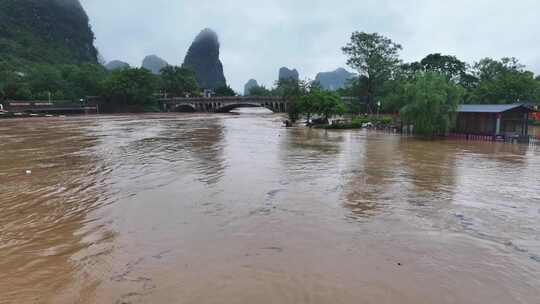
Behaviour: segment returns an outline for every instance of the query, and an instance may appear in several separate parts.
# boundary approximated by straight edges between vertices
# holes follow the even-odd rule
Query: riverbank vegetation
[[[351,37],[351,41],[342,50],[348,57],[348,64],[357,71],[359,76],[351,81],[350,86],[340,91],[343,96],[355,96],[365,104],[365,111],[372,112],[375,107],[380,111],[399,114],[403,123],[414,125],[414,132],[427,137],[446,135],[455,125],[457,107],[460,103],[471,104],[498,104],[540,101],[540,80],[515,58],[504,58],[500,60],[485,58],[476,63],[468,64],[453,56],[438,54],[431,54],[417,62],[406,63],[400,60],[398,55],[402,47],[389,39],[376,34],[354,32]]]
[[[414,62],[404,62],[400,57],[403,46],[377,33],[354,32],[349,42],[341,50],[347,57],[347,64],[357,72],[357,77],[351,79],[347,87],[333,92],[323,91],[318,83],[309,80],[281,79],[271,88],[260,86],[251,88],[250,96],[279,96],[287,99],[290,120],[295,121],[305,115],[308,120],[313,116],[319,116],[328,121],[333,115],[386,113],[398,115],[409,123],[414,124],[416,132],[426,136],[444,135],[452,128],[457,104],[497,104],[540,101],[540,77],[529,71],[515,58],[503,58],[499,60],[486,58],[474,63],[467,63],[454,56],[434,53]],[[73,64],[31,64],[16,67],[0,59],[0,100],[26,100],[79,101],[88,97],[100,101],[101,109],[112,112],[131,111],[154,111],[159,110],[158,97],[202,96],[202,90],[198,87],[194,72],[183,67],[167,66],[160,75],[155,75],[144,69],[136,68],[122,69],[110,72],[100,65],[91,63]],[[217,96],[236,96],[234,90],[227,86],[214,90]],[[342,100],[338,97],[349,97]]]
[[[108,71],[101,65],[87,63],[79,65],[56,65],[36,64],[17,71],[11,70],[0,62],[0,100],[50,100],[54,102],[86,100],[88,98],[99,101],[102,110],[108,112],[127,112],[155,111],[159,110],[157,99],[158,96],[174,97],[179,96],[201,96],[201,91],[197,85],[194,73],[190,70],[182,67],[171,66],[165,67],[160,75],[155,75],[143,68],[130,68]],[[232,94],[229,90],[225,88],[226,94]]]
[[[20,70],[13,70],[0,62],[0,102],[4,100],[23,100],[27,101],[40,100],[50,100],[56,103],[65,101],[96,100],[100,103],[100,109],[105,112],[132,112],[159,111],[158,97],[171,97],[202,96],[202,90],[198,87],[195,74],[192,70],[183,67],[173,66],[168,66],[162,69],[160,75],[152,74],[149,70],[142,68],[126,68],[109,71],[100,65],[87,63],[78,65],[58,65],[36,64]],[[215,89],[215,96],[237,96],[236,92],[228,86]]]
[[[413,80],[404,83],[396,97],[397,102],[404,104],[400,109],[402,123],[406,125],[414,125],[414,129],[417,134],[428,137],[435,136],[446,136],[455,125],[457,114],[457,109],[464,92],[463,88],[456,84],[440,73],[434,72],[426,72],[417,75]]]
[[[347,62],[350,67],[356,70],[358,76],[350,80],[346,88],[340,89],[330,95],[322,93],[319,85],[315,82],[290,79],[278,81],[275,87],[268,89],[262,86],[252,88],[250,94],[257,96],[281,96],[289,101],[289,119],[294,122],[304,115],[309,122],[313,114],[327,117],[347,113],[357,116],[356,121],[349,119],[342,123],[326,127],[335,129],[348,128],[356,128],[361,125],[359,115],[373,114],[377,112],[392,114],[400,118],[401,122],[415,126],[414,132],[420,135],[429,137],[446,135],[455,126],[456,112],[459,104],[502,104],[540,101],[540,77],[529,71],[515,58],[503,58],[499,60],[486,58],[471,64],[465,62],[454,56],[437,53],[430,54],[416,62],[404,62],[400,57],[401,45],[377,33],[354,32],[349,43],[341,49],[348,58]],[[318,109],[331,100],[333,104],[327,112]],[[350,102],[337,101],[332,97],[340,95]],[[375,122],[375,116],[370,115],[371,123]]]

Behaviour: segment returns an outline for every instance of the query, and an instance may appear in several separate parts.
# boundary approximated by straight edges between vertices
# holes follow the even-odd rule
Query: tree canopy
[[[346,108],[340,97],[337,93],[323,90],[316,89],[311,91],[307,94],[301,98],[300,107],[301,112],[309,116],[313,113],[318,114],[324,117],[326,121],[332,116],[336,115],[340,115],[346,112]]]
[[[259,85],[257,86],[251,87],[247,93],[248,96],[271,96],[274,94],[264,86],[263,85]]]
[[[137,111],[141,111],[147,107],[156,106],[152,103],[153,99],[153,94],[158,87],[158,78],[148,70],[141,68],[130,68],[121,70],[113,71],[110,76],[103,83],[104,94],[110,106],[113,108],[121,107],[126,108],[131,108]]]
[[[27,100],[38,99],[48,99],[49,97],[53,100],[78,100],[87,96],[99,96],[102,92],[101,83],[108,75],[106,70],[101,66],[93,64],[69,65],[59,65],[36,64],[27,66],[27,72],[23,73],[7,69],[3,69],[0,73],[0,93],[2,98]]]
[[[229,86],[227,85],[219,87],[218,87],[214,92],[216,96],[222,97],[226,97],[228,96],[230,97],[239,95]]]
[[[431,54],[422,59],[420,63],[424,71],[430,71],[437,72],[445,76],[449,79],[458,81],[462,75],[466,73],[467,66],[466,63],[460,60],[456,56],[443,55],[439,53],[434,53],[436,54]]]
[[[199,90],[195,76],[195,73],[191,70],[186,68],[175,66],[165,66],[161,71],[160,82],[160,86],[161,90],[170,95],[178,97],[183,97],[186,95],[195,95],[199,94]]]
[[[445,75],[435,72],[421,72],[412,80],[404,83],[399,97],[403,100],[404,105],[400,111],[401,116],[404,123],[414,125],[414,133],[429,137],[446,135],[453,128],[455,124],[457,108],[464,93],[462,87],[449,80]]]
[[[360,76],[365,76],[366,96],[368,107],[371,107],[376,98],[380,96],[380,91],[384,83],[391,78],[401,62],[399,58],[399,52],[403,47],[390,39],[376,33],[354,32],[351,37],[351,41],[341,50],[348,56],[347,64],[351,67],[357,70]]]
[[[300,118],[301,112],[301,98],[306,95],[309,91],[309,83],[305,81],[295,79],[291,77],[292,78],[282,79],[278,80],[274,94],[282,97],[288,101],[288,117],[292,122],[296,122]]]
[[[496,60],[489,58],[484,58],[474,65],[472,73],[476,80],[470,87],[470,94],[465,102],[472,103],[514,103],[522,101],[532,101],[540,99],[539,93],[539,82],[535,80],[534,73],[527,71],[523,65],[515,58],[503,58],[500,60]]]

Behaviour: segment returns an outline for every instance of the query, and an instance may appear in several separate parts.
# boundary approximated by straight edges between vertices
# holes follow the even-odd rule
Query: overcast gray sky
[[[514,56],[536,73],[540,72],[540,18],[540,1],[536,0],[360,0],[111,0],[81,0],[90,18],[96,37],[96,45],[107,61],[117,58],[138,67],[145,55],[156,54],[172,64],[181,64],[189,46],[201,29],[208,27],[213,29],[218,33],[221,43],[221,57],[228,83],[241,93],[246,80],[256,78],[260,83],[270,86],[276,81],[279,67],[286,66],[298,69],[302,78],[313,79],[319,71],[329,71],[347,65],[339,47],[346,45],[352,31],[378,32],[403,45],[402,59],[406,61],[418,60],[430,53],[438,52],[454,55],[463,60],[470,62],[486,57],[500,58],[506,56]]]

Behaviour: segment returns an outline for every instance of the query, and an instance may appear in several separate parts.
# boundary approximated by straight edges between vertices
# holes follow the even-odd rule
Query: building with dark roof
[[[494,136],[493,138],[501,137],[506,138],[524,138],[528,137],[528,120],[531,109],[523,104],[489,104],[481,105],[465,104],[459,106],[455,130],[456,133],[470,135]]]

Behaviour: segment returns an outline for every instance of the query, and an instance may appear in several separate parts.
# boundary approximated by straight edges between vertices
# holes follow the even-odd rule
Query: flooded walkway
[[[245,113],[241,115],[141,115],[12,120],[0,121],[0,303],[443,303],[538,303],[540,290],[540,147],[482,142],[446,141],[425,141],[368,131],[334,131],[282,128],[280,115]]]

